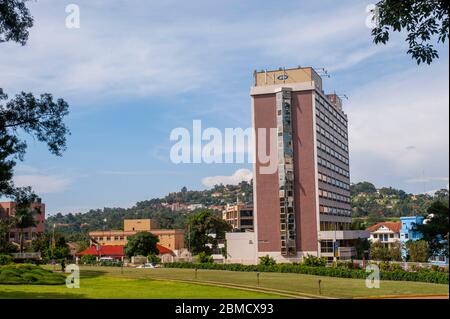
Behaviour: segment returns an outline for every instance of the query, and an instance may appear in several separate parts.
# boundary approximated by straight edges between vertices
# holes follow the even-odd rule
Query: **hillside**
[[[238,198],[240,202],[252,203],[252,183],[242,182],[238,185],[218,185],[212,189],[201,191],[191,191],[184,188],[178,192],[173,192],[162,198],[155,198],[139,202],[131,208],[108,208],[92,210],[85,213],[49,216],[47,220],[47,229],[52,229],[51,225],[56,224],[59,232],[77,236],[92,230],[107,229],[123,229],[123,219],[150,218],[155,219],[162,228],[185,228],[187,217],[202,209],[210,209],[219,214],[225,205],[235,203]],[[449,194],[447,189],[439,191],[433,196],[426,194],[418,195],[408,194],[402,190],[385,187],[378,189],[368,181],[351,185],[351,193],[353,209],[353,216],[360,220],[364,220],[366,224],[371,224],[382,220],[393,219],[403,216],[425,214],[427,208],[435,200],[441,200],[448,203]]]

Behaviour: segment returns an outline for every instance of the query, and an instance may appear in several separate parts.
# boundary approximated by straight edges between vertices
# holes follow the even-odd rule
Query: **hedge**
[[[359,269],[355,269],[327,267],[317,267],[307,266],[300,264],[277,264],[272,266],[258,265],[226,264],[216,264],[212,263],[206,264],[202,264],[186,262],[165,263],[164,268],[175,268],[206,269],[232,271],[255,272],[268,272],[291,273],[295,273],[322,276],[359,279],[366,279],[368,274],[365,270]],[[408,272],[403,270],[387,271],[380,270],[380,280],[408,281],[425,282],[440,284],[449,284],[449,274],[441,272],[429,271]]]
[[[35,265],[25,264],[11,264],[4,266],[0,266],[0,284],[7,284],[16,285],[25,284],[48,285],[60,285],[65,283],[66,278],[64,275],[60,274],[47,270]]]

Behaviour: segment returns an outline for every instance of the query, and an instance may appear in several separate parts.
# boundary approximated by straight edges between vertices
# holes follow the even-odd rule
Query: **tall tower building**
[[[357,238],[369,236],[365,231],[350,231],[351,217],[348,127],[347,115],[343,111],[341,99],[335,94],[325,94],[322,87],[322,79],[313,68],[282,69],[271,71],[254,72],[254,85],[251,89],[253,120],[255,130],[256,154],[272,152],[276,152],[277,166],[276,172],[264,170],[267,165],[258,156],[254,168],[254,216],[257,257],[269,255],[280,261],[297,261],[306,255],[323,256],[332,259],[350,259],[356,256],[355,243]],[[275,143],[270,143],[270,133],[276,134]],[[259,131],[266,131],[262,135]]]

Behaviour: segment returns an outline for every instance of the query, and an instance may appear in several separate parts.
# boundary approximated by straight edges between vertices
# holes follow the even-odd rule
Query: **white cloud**
[[[252,178],[252,173],[250,170],[246,169],[240,169],[230,176],[216,176],[206,177],[202,179],[202,184],[205,186],[210,188],[220,184],[227,185],[235,185],[243,181],[245,181],[249,182]]]
[[[355,180],[370,180],[377,183],[390,185],[397,184],[401,181],[413,180],[420,176],[448,176],[449,148],[449,85],[448,62],[440,59],[432,66],[415,67],[407,71],[377,79],[363,88],[359,88],[350,94],[350,99],[345,108],[349,116],[349,131],[352,174]]]
[[[8,43],[3,45],[0,55],[0,82],[7,83],[6,90],[12,94],[19,89],[50,92],[80,99],[88,94],[90,99],[123,95],[144,96],[174,92],[186,92],[206,86],[211,90],[215,88],[223,92],[223,79],[234,77],[229,63],[237,63],[232,57],[237,55],[246,59],[255,56],[264,56],[281,63],[289,61],[302,61],[336,69],[349,67],[370,57],[380,50],[368,49],[373,47],[365,22],[366,14],[364,4],[348,3],[335,10],[327,10],[327,6],[317,6],[311,11],[304,9],[310,4],[300,3],[297,10],[267,18],[260,15],[241,15],[239,19],[228,19],[216,14],[216,8],[209,6],[206,1],[199,11],[188,7],[190,19],[180,13],[180,4],[172,2],[168,4],[142,2],[106,4],[101,1],[79,1],[81,12],[81,29],[68,29],[64,27],[64,5],[56,6],[52,1],[41,1],[30,6],[36,21],[27,46],[23,47]],[[174,19],[177,24],[168,24],[162,16]],[[109,8],[106,15],[104,7]]]
[[[419,177],[417,178],[412,178],[405,181],[408,183],[424,183],[436,181],[447,182],[449,181],[449,177]]]
[[[31,186],[38,195],[42,194],[57,193],[62,192],[67,189],[72,182],[71,178],[53,175],[37,175],[20,175],[14,176],[13,180],[16,186],[20,187],[24,187]]]

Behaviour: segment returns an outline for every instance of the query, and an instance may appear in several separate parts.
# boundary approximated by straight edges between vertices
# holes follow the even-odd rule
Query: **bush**
[[[98,263],[98,265],[106,267],[120,267],[122,266],[122,262],[118,260],[103,260]]]
[[[154,254],[150,254],[148,257],[148,262],[150,263],[157,264],[161,263],[161,258]]]
[[[272,266],[276,265],[276,260],[268,255],[265,256],[259,257],[259,264],[265,266]]]
[[[2,254],[0,256],[0,265],[7,265],[13,263],[13,259],[10,255],[6,255]]]
[[[327,263],[327,258],[323,257],[316,257],[311,255],[307,255],[307,256],[303,258],[303,263],[305,266],[318,267],[325,267]]]
[[[84,255],[80,258],[80,262],[83,264],[91,265],[96,264],[96,256],[92,255]]]
[[[48,270],[46,270],[35,265],[25,264],[12,264],[10,265],[0,266],[0,284],[25,284],[48,285],[59,285],[65,283],[65,276],[61,274],[54,273]]]
[[[217,270],[253,272],[270,272],[306,274],[320,276],[361,279],[366,279],[368,275],[365,270],[359,269],[352,269],[336,267],[310,266],[303,264],[295,264],[285,263],[266,266],[261,264],[255,265],[229,264],[198,264],[186,262],[176,262],[174,263],[166,263],[163,267],[170,268],[210,269]],[[449,284],[449,274],[442,272],[408,272],[398,269],[393,271],[380,271],[381,280],[411,281],[426,282],[442,284]]]
[[[197,256],[197,262],[201,264],[212,264],[214,261],[212,256],[204,252],[200,252]]]

